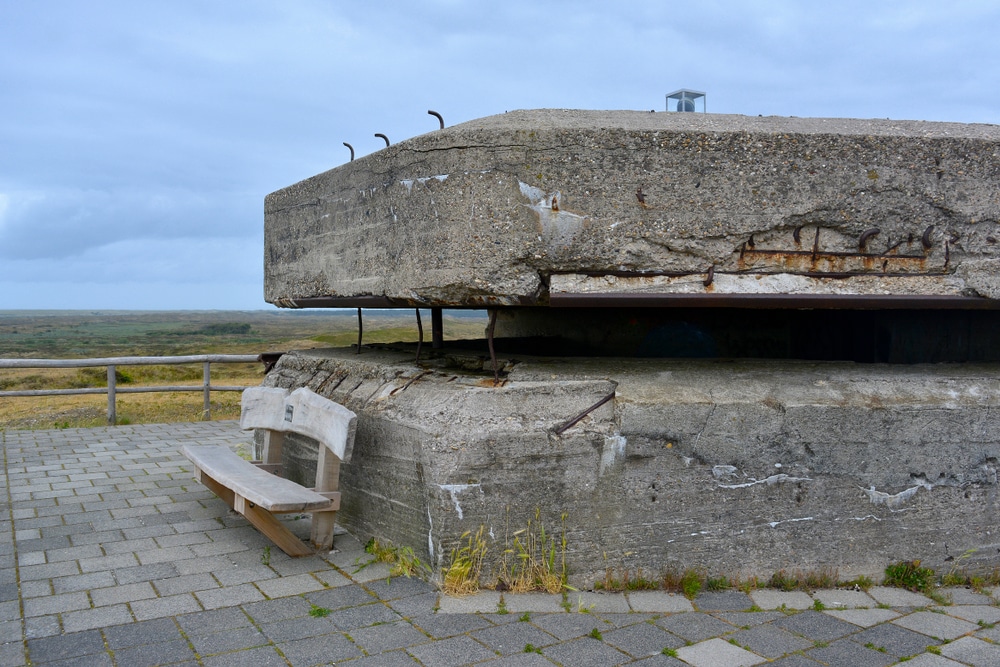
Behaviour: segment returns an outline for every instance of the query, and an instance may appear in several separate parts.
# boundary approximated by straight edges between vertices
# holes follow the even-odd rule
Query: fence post
[[[116,421],[116,367],[113,365],[107,365],[107,372],[108,400],[108,421],[109,425],[115,425]]]
[[[210,407],[210,362],[205,361],[203,365],[203,391],[204,399],[203,420],[207,421],[211,420]]]

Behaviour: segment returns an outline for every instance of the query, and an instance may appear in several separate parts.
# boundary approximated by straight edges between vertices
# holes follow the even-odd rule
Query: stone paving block
[[[184,575],[177,577],[157,580],[153,583],[156,589],[161,596],[168,596],[177,594],[208,590],[220,588],[214,577],[206,573],[200,573],[191,575]]]
[[[950,640],[979,629],[978,625],[943,614],[927,611],[913,613],[890,622],[903,627],[933,637]]]
[[[322,590],[325,588],[321,582],[309,574],[302,574],[284,577],[276,577],[272,579],[256,582],[257,587],[268,597],[273,598],[284,597]]]
[[[803,610],[813,608],[814,600],[807,594],[800,591],[781,591],[770,589],[758,589],[750,593],[750,597],[759,608],[766,610],[773,610],[783,608],[794,610]]]
[[[74,633],[36,639],[30,639],[26,642],[31,660],[36,663],[50,662],[83,656],[92,656],[105,653],[104,641],[100,633],[94,630]]]
[[[979,593],[969,588],[964,587],[945,587],[938,590],[939,593],[950,599],[953,605],[989,605],[993,604],[993,600],[988,592]]]
[[[578,612],[588,611],[592,613],[627,613],[631,608],[627,599],[623,594],[612,594],[583,591],[578,592],[568,592],[566,598],[571,607],[569,611]]]
[[[20,641],[7,644],[0,644],[0,663],[8,667],[24,667],[28,664],[23,645]]]
[[[542,650],[545,656],[561,664],[567,665],[571,663],[575,667],[608,667],[625,664],[632,661],[630,657],[613,647],[599,640],[589,637],[584,637],[564,643],[551,646]]]
[[[220,570],[213,570],[212,573],[223,586],[229,586],[248,583],[259,583],[269,579],[273,579],[278,577],[277,573],[265,566],[259,564],[255,566],[235,566]]]
[[[175,546],[177,547],[159,548],[146,551],[136,551],[135,556],[139,561],[141,565],[146,565],[165,562],[170,563],[181,560],[197,558],[196,556],[188,546]]]
[[[166,617],[196,611],[202,609],[197,600],[192,594],[182,594],[166,597],[135,601],[130,604],[134,615],[139,620],[143,620]]]
[[[151,536],[143,538],[128,539],[118,542],[109,542],[103,544],[96,548],[102,548],[107,555],[130,553],[141,551],[146,551],[159,549],[160,547]]]
[[[748,628],[753,627],[771,622],[780,618],[784,618],[785,614],[779,611],[759,611],[755,612],[717,612],[712,615],[738,628]]]
[[[352,607],[332,612],[328,617],[340,630],[349,631],[359,628],[398,621],[401,617],[393,610],[380,602],[375,602],[370,604]]]
[[[662,615],[647,613],[629,611],[625,613],[593,612],[591,613],[615,628],[620,628],[643,623],[653,623]]]
[[[115,652],[115,660],[118,664],[133,667],[154,667],[170,663],[178,663],[185,660],[195,661],[195,655],[185,640],[178,640],[169,642],[147,644],[121,649]]]
[[[861,591],[833,589],[823,589],[813,592],[812,597],[819,600],[828,609],[842,609],[873,608],[877,607],[877,602],[872,597]]]
[[[435,592],[424,593],[424,594],[395,599],[386,601],[389,607],[405,618],[428,615],[434,613],[438,606],[439,593]]]
[[[23,630],[21,620],[16,621],[4,621],[0,622],[0,644],[13,641],[21,642]]]
[[[473,595],[458,597],[441,594],[439,600],[439,614],[464,614],[480,612],[487,613],[496,612],[501,598],[501,593],[493,591],[481,591]]]
[[[417,595],[421,595],[438,590],[435,586],[416,577],[395,577],[390,580],[373,581],[365,586],[382,600],[392,600]],[[315,577],[326,572],[314,573]]]
[[[685,644],[683,640],[652,623],[640,623],[602,632],[602,637],[604,642],[635,658],[639,658],[661,654],[664,648],[676,649]]]
[[[772,624],[814,641],[829,642],[853,633],[857,631],[857,626],[833,617],[828,614],[812,611],[805,611],[776,621]]]
[[[174,641],[182,638],[179,630],[173,620],[169,618],[143,621],[121,625],[115,625],[104,628],[103,633],[108,648],[115,650],[142,644]]]
[[[320,664],[328,664],[334,661],[348,660],[363,655],[360,649],[340,633],[319,637],[307,638],[280,643],[277,647],[292,665],[305,667]]]
[[[260,624],[298,618],[307,617],[314,605],[303,597],[297,596],[257,602],[242,605],[243,611]],[[368,602],[374,601],[369,597]]]
[[[877,603],[897,607],[927,607],[934,606],[938,603],[925,596],[904,589],[892,587],[880,587],[876,586],[871,588],[867,591],[868,595],[875,599]]]
[[[941,654],[948,658],[977,667],[995,667],[1000,664],[1000,645],[993,644],[973,637],[963,637],[941,647]]]
[[[924,653],[905,663],[905,667],[965,667],[962,663],[940,656],[928,653]]]
[[[102,628],[106,626],[131,622],[134,618],[126,604],[120,604],[62,613],[63,632],[75,632],[83,630]]]
[[[171,578],[179,576],[177,570],[173,564],[165,563],[160,563],[153,565],[137,565],[132,567],[118,568],[114,570],[115,579],[121,584],[125,584]]]
[[[332,588],[338,586],[347,586],[354,583],[352,579],[342,574],[336,570],[321,570],[318,572],[312,572],[313,576],[320,580],[324,585]]]
[[[350,568],[345,568],[345,570],[353,580],[362,583],[384,580],[390,578],[391,572],[391,566],[383,562],[374,562],[363,567],[357,566]]]
[[[204,656],[261,646],[269,644],[269,640],[255,628],[247,626],[208,634],[189,634],[189,638],[197,653]]]
[[[25,638],[37,638],[53,636],[61,634],[61,625],[58,615],[50,615],[46,616],[24,618]]]
[[[91,599],[95,607],[124,603],[158,597],[150,582],[139,582],[134,584],[120,585],[107,588],[90,590]]]
[[[265,597],[252,583],[195,592],[195,596],[206,610],[227,607],[234,605],[264,601]]]
[[[694,606],[701,611],[744,611],[748,610],[753,606],[754,602],[749,595],[739,591],[709,591],[697,595],[693,601]]]
[[[719,619],[704,613],[694,612],[685,614],[678,614],[659,619],[656,623],[667,630],[689,641],[696,642],[705,640],[709,638],[736,631],[738,629]]]
[[[304,597],[307,602],[318,606],[335,610],[351,606],[369,603],[377,600],[369,592],[357,584],[347,586],[328,589],[311,593],[307,593]]]
[[[288,667],[288,662],[278,654],[275,647],[263,646],[203,658],[202,663],[203,667],[247,667],[251,665],[255,667]]]
[[[194,533],[170,534],[157,536],[152,539],[154,544],[153,548],[168,548],[178,546],[189,546],[197,544],[204,544],[211,541],[206,533]]]
[[[507,609],[510,613],[519,614],[526,612],[547,612],[551,613],[564,612],[562,596],[557,594],[540,593],[504,594],[504,601]]]
[[[225,556],[205,556],[205,557],[179,561],[173,564],[178,573],[182,576],[193,574],[203,574],[207,572],[211,572],[234,569],[233,562]]]
[[[112,586],[116,583],[113,574],[109,571],[101,571],[78,575],[74,575],[52,579],[52,590],[57,594],[80,591],[84,591],[95,588],[100,588]]]
[[[406,650],[423,664],[438,667],[450,667],[483,661],[492,657],[496,657],[494,652],[467,636],[460,636],[412,647]]]
[[[694,607],[688,599],[680,595],[657,591],[637,591],[628,593],[626,597],[632,610],[638,612],[663,613],[676,613],[694,611]]]
[[[841,639],[828,645],[819,647],[806,652],[805,655],[828,665],[841,665],[853,667],[884,667],[897,661],[893,656],[873,650],[847,639]]]
[[[857,609],[835,610],[827,610],[822,612],[835,618],[863,627],[870,627],[900,617],[899,613],[890,609]]]
[[[253,627],[253,622],[241,608],[236,606],[179,615],[175,619],[177,623],[189,637],[197,635],[218,633],[228,630],[249,627]]]
[[[748,630],[742,630],[727,636],[727,640],[734,640],[738,645],[759,655],[769,658],[777,658],[789,653],[813,647],[813,642],[771,625],[761,625]]]
[[[90,572],[96,572],[104,570],[116,570],[141,565],[132,553],[126,553],[92,558],[85,558],[78,561],[80,570],[85,573]]]
[[[939,608],[949,615],[971,622],[979,624],[980,620],[984,624],[989,624],[1000,623],[1000,607],[996,606],[974,605],[958,605],[954,606]]]
[[[677,654],[680,659],[696,667],[749,667],[766,662],[766,658],[754,654],[719,638],[715,638],[696,644],[677,649]]]
[[[600,632],[609,631],[615,627],[595,615],[575,613],[571,614],[549,614],[532,616],[532,623],[548,633],[563,641],[588,636],[594,630]]]
[[[939,643],[924,635],[898,626],[890,623],[884,623],[867,629],[850,637],[853,641],[877,650],[884,649],[888,654],[898,658],[916,655],[923,652],[930,645]]]
[[[28,599],[24,601],[24,613],[26,617],[40,616],[90,608],[90,602],[85,591],[76,592],[37,598]]]
[[[429,642],[431,639],[404,621],[383,625],[357,629],[350,632],[351,640],[368,653],[372,655]]]
[[[974,633],[978,638],[991,641],[996,644],[1000,644],[1000,623],[992,625],[994,627],[987,627]]]
[[[492,623],[476,614],[442,614],[438,613],[411,619],[412,623],[421,631],[436,639],[441,639],[479,630],[492,626]]]
[[[64,562],[29,566],[18,569],[21,582],[26,581],[48,579],[65,576],[75,575],[80,573],[80,569],[75,561],[68,561]]]
[[[261,622],[259,628],[263,634],[276,643],[317,636],[332,634],[340,631],[329,617],[319,617],[305,616],[272,622]]]

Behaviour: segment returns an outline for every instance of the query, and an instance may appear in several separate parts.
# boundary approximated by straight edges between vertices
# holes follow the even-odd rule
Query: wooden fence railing
[[[83,394],[108,394],[108,424],[116,424],[116,394],[123,393],[171,392],[196,391],[203,392],[204,398],[203,420],[210,420],[210,391],[241,391],[247,388],[240,386],[216,386],[211,384],[211,363],[251,363],[260,361],[266,364],[274,361],[263,357],[272,355],[232,355],[216,354],[210,355],[93,358],[85,359],[0,359],[0,369],[41,368],[72,368],[107,367],[107,386],[103,387],[0,391],[0,397],[49,396]],[[118,387],[116,380],[116,366],[174,365],[203,363],[203,385]]]

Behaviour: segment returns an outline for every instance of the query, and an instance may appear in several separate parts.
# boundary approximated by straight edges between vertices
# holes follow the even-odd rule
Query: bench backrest
[[[291,432],[301,434],[314,439],[327,448],[342,461],[350,461],[356,425],[356,414],[339,404],[317,394],[306,387],[302,387],[290,392],[286,389],[267,387],[253,387],[243,391],[242,398],[240,425],[242,429],[260,428],[284,433]]]

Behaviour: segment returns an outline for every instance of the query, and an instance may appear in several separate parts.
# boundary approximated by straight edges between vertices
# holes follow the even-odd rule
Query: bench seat
[[[272,513],[312,512],[333,509],[331,499],[291,481],[270,473],[241,458],[229,448],[221,445],[184,445],[181,452],[194,464],[196,469],[250,502]]]

